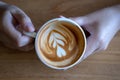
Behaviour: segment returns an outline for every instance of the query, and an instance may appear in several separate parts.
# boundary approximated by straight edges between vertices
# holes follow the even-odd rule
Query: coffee
[[[57,20],[53,20],[55,21],[52,21],[46,24],[42,27],[38,33],[36,41],[37,53],[41,60],[48,65],[50,65],[54,67],[60,68],[69,66],[75,63],[81,56],[85,49],[85,38],[83,34],[83,33],[79,27],[72,23],[68,21],[60,20],[62,21]]]

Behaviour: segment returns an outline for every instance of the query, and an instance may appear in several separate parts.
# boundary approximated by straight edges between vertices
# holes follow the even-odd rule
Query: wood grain
[[[0,43],[0,80],[120,80],[120,32],[118,32],[111,42],[107,50],[105,51],[100,52],[90,56],[88,58],[78,65],[68,70],[64,71],[60,71],[51,69],[47,67],[39,61],[36,54],[34,50],[32,51],[27,52],[23,52],[15,50],[10,49],[5,47]],[[60,16],[58,15],[63,15],[67,17],[76,16],[80,16],[85,15],[92,12],[103,8],[106,7],[118,4],[120,4],[120,0],[2,0],[4,1],[10,4],[11,4],[15,5],[19,7],[27,13],[33,22],[36,28],[40,28],[41,25],[48,20]]]

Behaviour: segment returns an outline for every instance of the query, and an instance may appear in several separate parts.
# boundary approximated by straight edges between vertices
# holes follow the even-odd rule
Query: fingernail
[[[58,16],[61,18],[67,18],[61,15]]]
[[[25,29],[29,32],[34,32],[35,30],[35,29],[32,23],[28,23],[25,25]]]

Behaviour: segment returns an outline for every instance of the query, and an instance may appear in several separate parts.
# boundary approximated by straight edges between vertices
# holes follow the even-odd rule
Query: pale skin
[[[120,29],[120,5],[116,5],[118,6],[114,6],[102,9],[92,13],[85,16],[70,18],[76,22],[90,33],[90,35],[87,39],[87,45],[85,55],[84,54],[84,59],[87,58],[87,57],[95,52],[97,52],[102,50],[106,50],[110,42],[115,35]]]
[[[114,6],[110,7],[100,10],[97,11],[84,16],[76,17],[69,18],[76,22],[90,33],[89,37],[87,39],[87,45],[85,54],[84,59],[88,57],[90,55],[97,51],[105,50],[108,46],[110,42],[115,35],[120,29],[120,5],[116,5],[118,6]],[[1,42],[6,46],[15,49],[26,51],[28,51],[32,49],[34,44],[33,45],[33,40],[32,38],[27,36],[22,33],[22,31],[30,32],[34,32],[35,30],[34,26],[33,26],[32,22],[28,16],[20,9],[18,7],[6,4],[7,3],[0,2],[0,42]],[[18,26],[19,28],[23,31],[18,30]]]
[[[30,32],[34,32],[35,30],[35,29],[30,19],[22,10],[15,6],[11,5],[9,5],[0,1],[0,42],[1,42],[6,46],[10,48],[16,49],[24,51],[28,51],[32,49],[33,49],[33,40],[32,38],[27,36],[22,33],[22,31]]]

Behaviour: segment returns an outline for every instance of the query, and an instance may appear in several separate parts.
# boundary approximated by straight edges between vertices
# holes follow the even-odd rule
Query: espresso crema
[[[76,61],[78,60],[82,53],[84,49],[85,44],[84,39],[84,37],[80,29],[75,25],[69,22],[65,21],[60,21],[56,20],[56,21],[51,22],[45,25],[41,30],[38,35],[37,46],[38,48],[39,54],[46,63],[51,65],[54,66],[59,67],[63,67],[68,66],[72,64]]]

